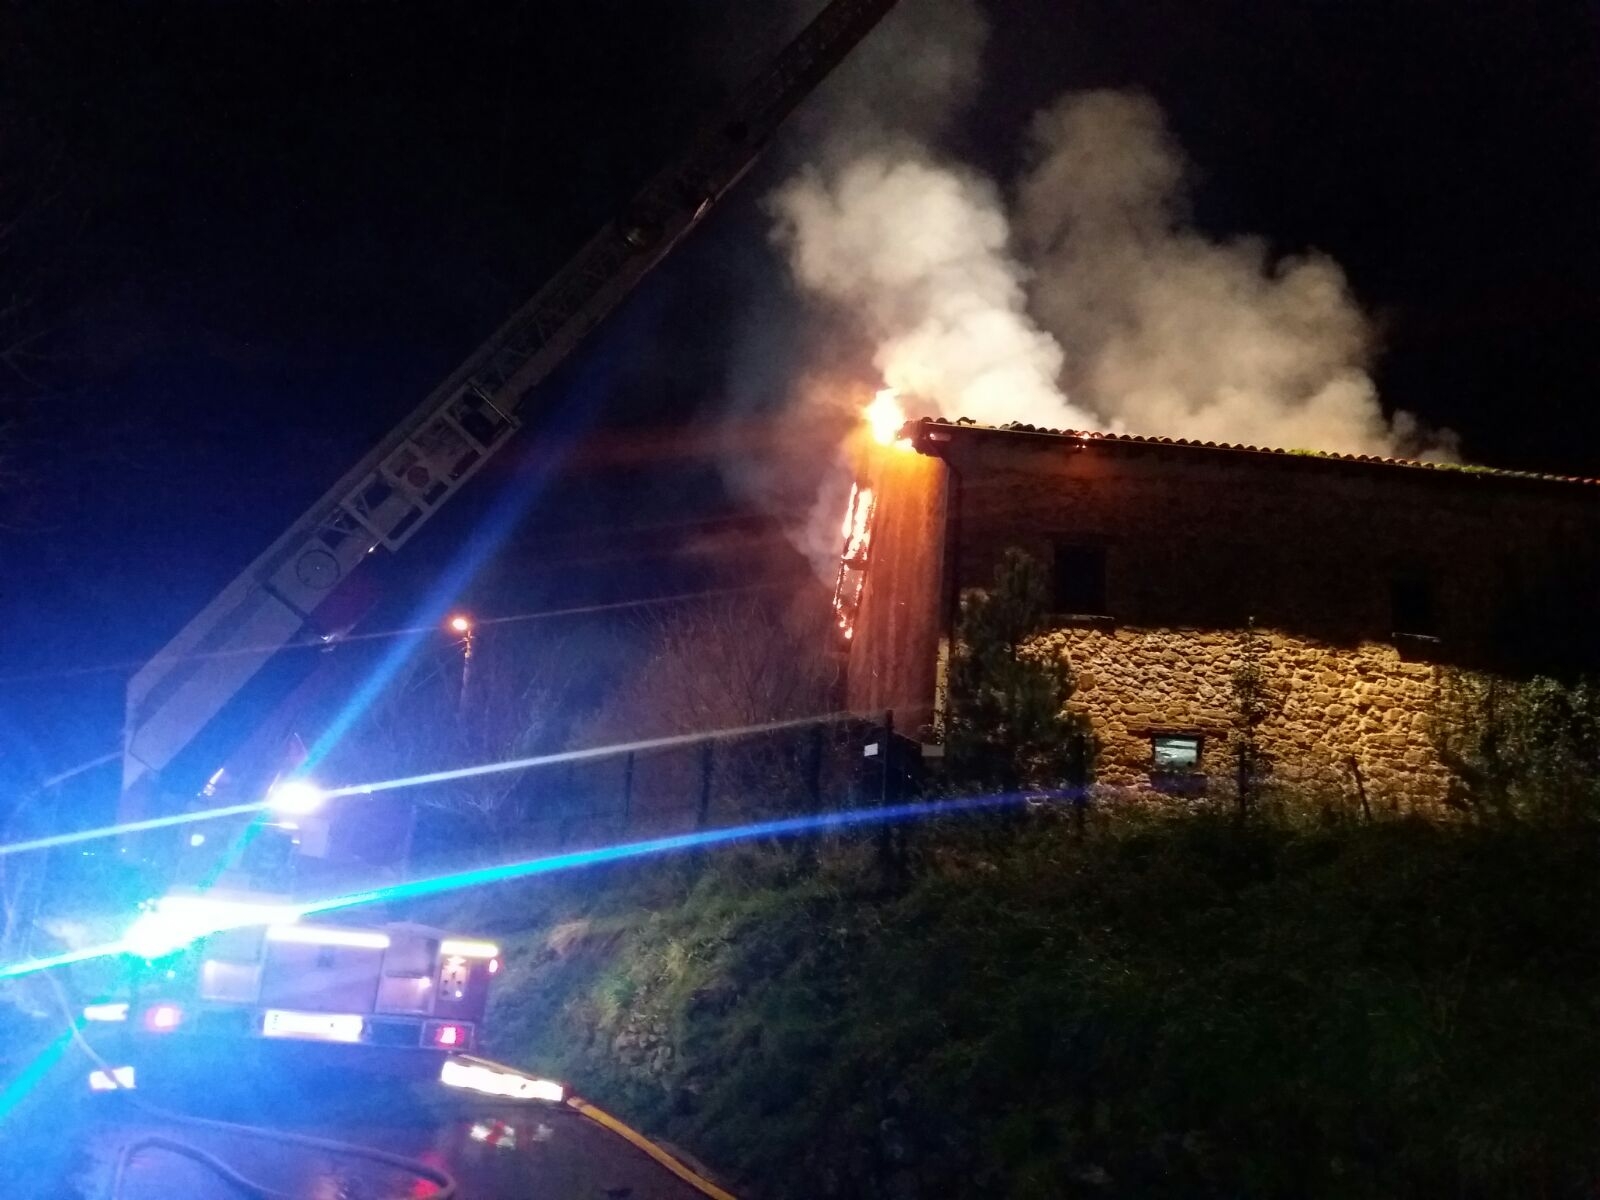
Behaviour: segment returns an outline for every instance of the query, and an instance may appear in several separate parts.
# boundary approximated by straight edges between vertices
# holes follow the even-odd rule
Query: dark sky
[[[21,257],[62,330],[26,443],[30,505],[1,535],[0,673],[14,680],[0,695],[0,778],[56,769],[115,744],[122,674],[49,674],[149,655],[525,297],[669,152],[768,34],[762,5],[718,0],[524,0],[520,3],[42,2],[7,6],[0,38],[0,186],[47,192],[52,202]],[[1385,338],[1377,375],[1386,403],[1460,430],[1474,460],[1599,475],[1600,287],[1600,55],[1594,8],[1581,0],[1363,1],[989,0],[988,86],[949,148],[1007,177],[1026,117],[1068,88],[1139,86],[1158,97],[1199,169],[1196,216],[1211,233],[1261,232],[1286,252],[1315,246],[1339,260]],[[638,452],[713,427],[724,408],[731,334],[756,288],[782,314],[759,201],[780,167],[759,169],[551,384],[514,458],[416,542],[391,586],[403,611],[510,486],[530,505],[506,552],[463,597],[497,610],[615,598],[739,577],[740,564],[678,553],[686,546],[739,545],[742,514],[709,460]]]

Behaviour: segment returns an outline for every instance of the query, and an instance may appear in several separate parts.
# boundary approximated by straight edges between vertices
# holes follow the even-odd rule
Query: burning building
[[[1600,481],[1396,460],[928,419],[907,425],[901,442],[864,455],[847,526],[837,603],[841,627],[849,637],[848,700],[853,711],[895,710],[898,726],[937,738],[943,675],[965,590],[987,586],[1005,550],[1018,547],[1048,567],[1053,588],[1048,644],[1072,663],[1077,690],[1072,703],[1088,718],[1097,741],[1096,778],[1107,785],[1194,792],[1232,771],[1228,739],[1237,726],[1237,673],[1246,659],[1258,666],[1268,699],[1255,734],[1276,776],[1367,791],[1376,803],[1425,803],[1442,797],[1447,780],[1435,737],[1441,689],[1456,667],[1517,676],[1600,666],[1595,600],[1600,593]]]

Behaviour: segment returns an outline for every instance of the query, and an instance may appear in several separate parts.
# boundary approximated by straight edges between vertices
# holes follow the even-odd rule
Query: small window
[[[1166,774],[1194,772],[1199,769],[1201,750],[1201,738],[1197,735],[1152,735],[1153,755],[1152,770],[1157,773]]]
[[[1106,594],[1106,553],[1103,547],[1066,544],[1057,544],[1054,551],[1053,574],[1053,612],[1069,615],[1103,615],[1107,613]]]
[[[1392,633],[1425,637],[1438,636],[1433,590],[1429,579],[1413,574],[1392,578],[1390,590]]]
[[[263,926],[247,926],[225,930],[212,934],[206,939],[205,956],[210,959],[233,964],[251,964],[260,960],[265,930]]]
[[[424,978],[433,974],[439,951],[439,944],[437,940],[411,936],[394,936],[384,956],[383,975],[392,978]]]

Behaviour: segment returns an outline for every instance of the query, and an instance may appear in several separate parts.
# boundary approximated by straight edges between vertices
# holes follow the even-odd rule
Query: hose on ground
[[[565,1102],[577,1112],[633,1145],[682,1180],[712,1200],[737,1200],[734,1196],[694,1171],[672,1154],[608,1113],[577,1096],[569,1096]]]
[[[142,1099],[118,1081],[113,1068],[84,1038],[70,1002],[59,980],[50,974],[49,979],[76,1044],[94,1062],[133,1108],[160,1122],[233,1135],[253,1137],[326,1154],[374,1163],[434,1184],[436,1189],[430,1200],[456,1200],[460,1191],[454,1178],[442,1169],[401,1155],[352,1143],[269,1129],[265,1127],[191,1116],[167,1110]],[[110,1198],[118,1200],[128,1166],[139,1150],[153,1148],[181,1155],[211,1171],[252,1200],[292,1200],[296,1199],[248,1179],[217,1157],[184,1141],[162,1135],[148,1135],[129,1143],[118,1157]]]

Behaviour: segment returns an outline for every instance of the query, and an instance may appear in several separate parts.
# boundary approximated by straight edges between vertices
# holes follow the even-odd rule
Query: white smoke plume
[[[798,137],[789,152],[804,164],[768,198],[775,237],[803,294],[820,303],[828,324],[828,352],[793,368],[784,425],[799,425],[791,445],[805,447],[790,463],[729,463],[733,485],[775,507],[803,491],[810,496],[810,519],[792,531],[797,545],[829,583],[838,566],[839,527],[852,474],[841,442],[860,424],[860,402],[881,380],[831,376],[828,368],[870,357],[882,381],[943,412],[996,421],[1015,420],[1023,408],[1050,411],[1054,425],[1085,423],[1058,392],[1061,348],[1028,317],[1025,272],[1009,251],[1010,224],[999,189],[978,173],[948,161],[932,148],[979,87],[987,26],[974,0],[902,0],[798,113]],[[737,355],[732,392],[742,398],[770,373],[774,355],[754,350]],[[753,327],[742,341],[752,347],[771,346],[771,336]]]
[[[873,360],[885,383],[947,412],[1000,423],[1030,412],[1057,425],[1083,425],[1089,415],[1070,407],[1056,383],[1064,367],[1060,346],[1028,315],[1025,273],[1010,251],[1010,222],[997,186],[972,170],[941,160],[930,143],[968,102],[981,79],[980,60],[988,29],[972,0],[903,0],[825,88],[805,124],[818,134],[809,164],[768,200],[775,219],[774,235],[801,289],[844,312],[875,347]]]
[[[1261,239],[1209,240],[1186,224],[1185,161],[1153,99],[1134,93],[1098,91],[1067,96],[1036,117],[1029,138],[1029,168],[1018,189],[1016,223],[1034,274],[1029,287],[1032,309],[1065,349],[1065,381],[1081,402],[1136,433],[1356,453],[1452,456],[1453,437],[1428,433],[1406,412],[1386,419],[1369,373],[1373,336],[1337,262],[1315,253],[1276,259]]]
[[[996,187],[971,172],[938,163],[906,142],[896,148],[860,153],[831,174],[807,170],[773,196],[778,238],[799,285],[855,314],[877,346],[873,361],[888,385],[937,405],[940,410],[998,424],[1028,413],[1057,425],[1081,426],[1090,418],[1070,407],[1056,384],[1063,367],[1061,347],[1028,316],[1022,270],[1008,253],[1009,227]]]
[[[858,419],[827,365],[859,361],[862,342],[883,382],[947,417],[1360,453],[1452,456],[1451,435],[1426,433],[1408,413],[1386,419],[1370,378],[1373,334],[1336,262],[1316,253],[1277,258],[1261,239],[1209,240],[1187,222],[1186,162],[1152,99],[1132,93],[1092,92],[1066,96],[1036,118],[1026,136],[1027,168],[1010,205],[995,182],[937,150],[937,143],[982,83],[981,56],[988,30],[974,0],[903,0],[799,114],[801,167],[768,197],[774,239],[799,290],[824,316],[826,352],[804,366],[759,350],[771,337],[753,332],[733,389],[736,395],[760,375],[791,375],[786,413],[810,439],[798,462],[730,467],[736,486],[771,503],[812,495],[811,518],[794,538],[825,578],[834,569],[849,466],[837,444]]]

